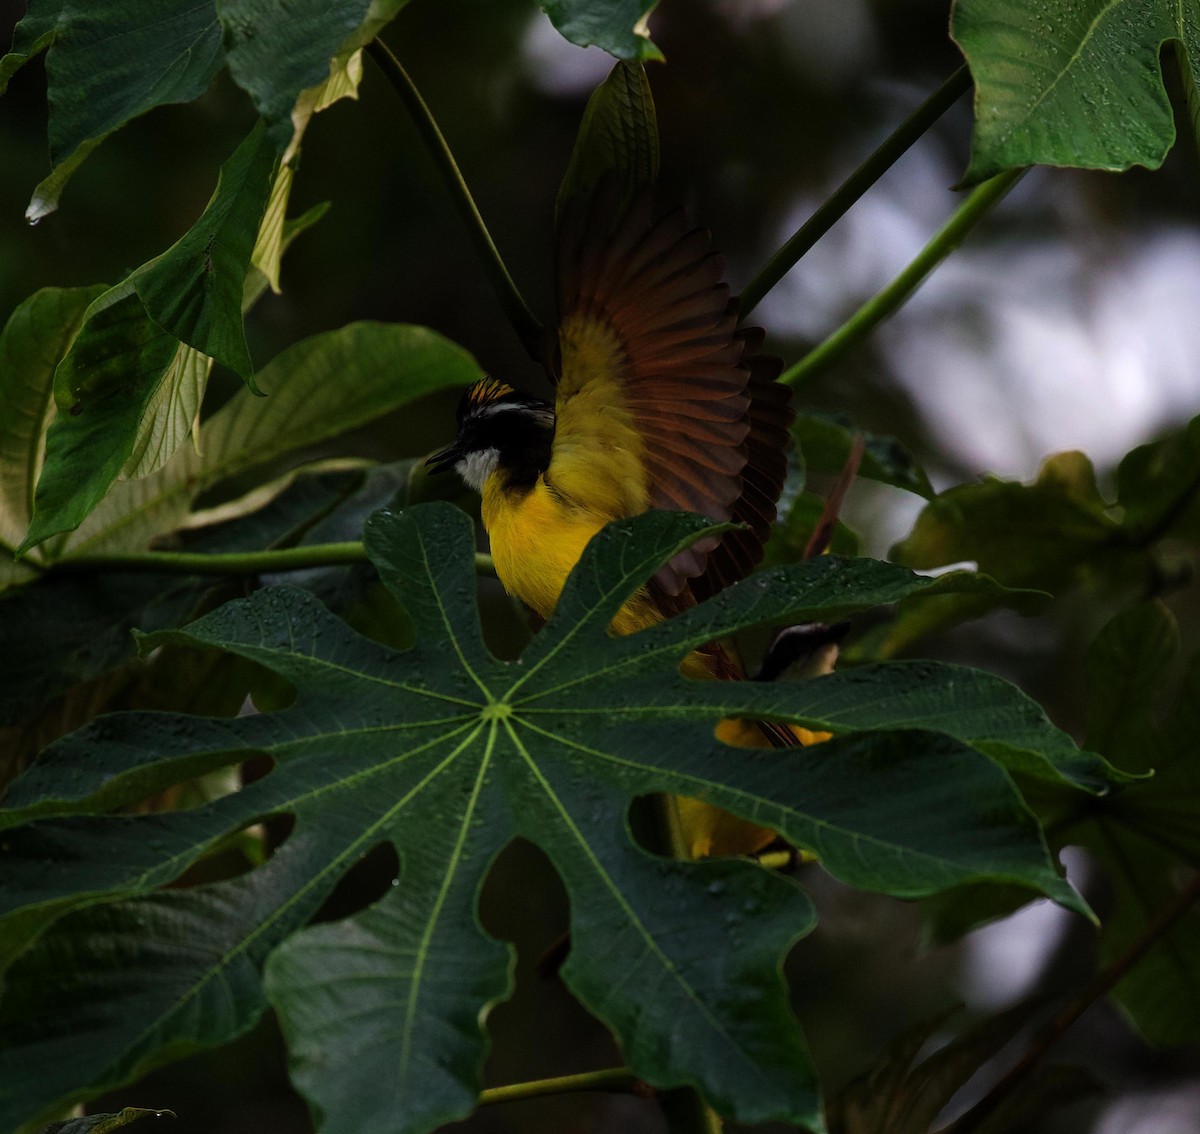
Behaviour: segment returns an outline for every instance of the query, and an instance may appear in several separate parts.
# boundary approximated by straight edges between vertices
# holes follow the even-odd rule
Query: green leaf
[[[291,111],[292,134],[291,140],[281,158],[251,256],[254,271],[248,279],[242,302],[243,312],[251,307],[259,296],[257,276],[259,272],[276,295],[281,292],[279,273],[283,253],[292,240],[323,215],[329,205],[316,205],[294,221],[287,221],[286,214],[302,139],[313,116],[344,98],[357,99],[362,73],[361,50],[334,58],[329,64],[329,73],[324,81],[302,92]]]
[[[53,210],[65,179],[81,161],[81,153],[136,116],[166,103],[191,101],[203,94],[222,65],[221,36],[211,0],[184,7],[163,6],[160,0],[90,0],[84,5],[64,0],[29,0],[27,12],[16,28],[11,52],[0,60],[0,94],[13,74],[39,52],[47,51],[46,68],[50,113],[48,130],[53,174],[38,187],[28,215],[34,220]]]
[[[0,726],[26,721],[60,693],[133,662],[136,653],[131,628],[147,630],[177,626],[194,616],[206,593],[221,583],[214,577],[173,575],[153,572],[98,571],[48,575],[27,586],[0,597]],[[264,507],[245,517],[190,532],[184,549],[195,552],[259,551],[265,546],[289,545],[316,520],[341,503],[362,474],[304,476]],[[362,522],[350,538],[359,537]]]
[[[344,0],[334,5],[325,0],[304,0],[284,6],[276,0],[216,0],[217,15],[224,30],[226,58],[235,81],[248,92],[265,121],[271,142],[281,152],[293,138],[292,110],[302,92],[323,82],[329,73],[330,61],[366,17],[370,0]]]
[[[19,305],[0,334],[0,403],[6,410],[0,417],[0,557],[0,588],[28,579],[33,572],[28,565],[12,561],[11,553],[24,538],[33,514],[34,489],[44,457],[45,434],[52,411],[52,382],[54,370],[80,327],[87,307],[104,289],[100,286],[91,288],[41,290]]]
[[[1118,467],[1116,479],[1118,502],[1124,510],[1122,525],[1135,541],[1146,542],[1168,537],[1181,538],[1200,544],[1200,415],[1181,429],[1158,440],[1134,449],[1123,458]]]
[[[62,193],[68,181],[90,155],[109,135],[104,134],[80,144],[68,159],[53,168],[52,172],[35,187],[24,215],[27,222],[34,225],[58,209]]]
[[[246,354],[241,316],[262,294],[269,282],[278,283],[279,259],[293,238],[323,215],[319,205],[292,223],[285,219],[291,168],[281,169],[260,226],[273,152],[263,145],[260,125],[224,168],[218,190],[202,217],[177,245],[95,299],[72,350],[55,375],[55,398],[60,411],[53,428],[45,476],[39,483],[35,520],[22,547],[27,548],[77,526],[103,498],[117,476],[137,479],[159,470],[194,429],[212,365],[212,353]],[[203,344],[204,351],[179,341],[180,335]],[[251,245],[262,267],[251,266]]]
[[[91,554],[146,550],[152,541],[185,525],[209,524],[257,511],[291,484],[292,476],[275,480],[207,515],[191,511],[196,497],[223,481],[263,469],[274,472],[343,434],[438,389],[469,385],[481,372],[465,351],[423,328],[361,322],[296,344],[272,361],[260,374],[272,397],[263,401],[243,389],[202,426],[200,450],[184,445],[162,469],[143,479],[117,482],[99,506],[68,539],[46,546],[50,560]],[[131,658],[130,626],[177,626],[209,583],[160,575],[112,574],[96,578],[74,575],[41,580],[13,594],[0,619],[0,719],[14,719],[77,681],[88,680]],[[212,550],[242,550],[262,547],[258,531],[253,540]]]
[[[665,791],[699,797],[781,831],[848,884],[914,897],[982,878],[1018,882],[1079,910],[1085,907],[1052,867],[1036,826],[1003,772],[971,747],[941,731],[872,732],[876,697],[863,697],[864,732],[847,704],[839,719],[847,735],[803,750],[736,750],[715,739],[715,723],[730,716],[811,722],[801,686],[689,681],[678,672],[682,656],[702,643],[767,621],[830,618],[935,585],[887,563],[828,560],[756,575],[677,618],[625,639],[607,632],[616,609],[660,564],[712,527],[697,516],[652,514],[611,526],[590,545],[545,628],[516,664],[496,661],[484,647],[475,600],[472,525],[448,504],[373,516],[365,536],[374,563],[415,624],[417,645],[402,654],[357,636],[304,592],[272,587],[144,643],[219,647],[271,669],[295,688],[294,704],[264,715],[221,720],[139,713],[111,715],[52,746],[9,792],[5,904],[23,930],[58,917],[11,970],[0,1060],[0,1114],[17,1120],[120,1082],[177,1053],[219,1043],[249,1026],[265,1003],[257,975],[269,953],[268,987],[287,1034],[297,1037],[297,1077],[328,1130],[425,1130],[469,1110],[485,1048],[479,1013],[510,990],[508,954],[477,927],[474,900],[493,857],[518,834],[544,849],[560,872],[572,903],[572,957],[563,972],[574,992],[618,1034],[636,1073],[659,1088],[697,1083],[716,1107],[745,1121],[819,1122],[813,1075],[778,972],[783,949],[812,925],[811,906],[791,882],[745,861],[677,862],[650,856],[629,839],[627,797]],[[295,816],[295,833],[264,868],[200,891],[149,892],[228,835],[279,810]],[[269,755],[274,769],[239,792],[187,812],[114,818],[85,811],[120,808],[145,794],[253,753]],[[346,867],[384,840],[396,846],[403,876],[379,904],[345,922],[295,934]],[[32,1073],[4,1073],[34,1043],[40,1056]],[[347,1030],[347,1002],[364,1015]]]
[[[243,290],[259,228],[271,192],[275,167],[275,152],[260,121],[221,169],[218,185],[202,216],[173,247],[130,277],[149,317],[161,328],[188,345],[234,370],[254,389],[253,372],[242,321]]]
[[[662,54],[649,37],[647,20],[659,0],[539,0],[540,5],[562,36],[578,46],[597,46],[619,59],[626,60],[662,59]]]
[[[179,342],[149,320],[129,281],[100,295],[88,308],[81,331],[55,373],[54,392],[59,411],[46,436],[46,460],[36,486],[33,520],[19,550],[24,552],[54,535],[75,529],[95,509],[130,458],[139,425],[162,378],[178,354]]]
[[[51,1123],[41,1134],[109,1134],[113,1131],[130,1124],[144,1117],[177,1117],[173,1111],[127,1107],[116,1113],[95,1114],[62,1122]]]
[[[1128,545],[1097,488],[1091,464],[1081,453],[1064,453],[1048,459],[1031,486],[992,478],[981,483],[957,486],[935,497],[923,510],[909,536],[892,550],[891,558],[914,569],[930,569],[964,561],[976,561],[979,569],[1008,587],[1031,587],[1056,593],[1093,577],[1115,583],[1142,580],[1150,566],[1144,551]]]
[[[849,419],[839,414],[806,413],[798,416],[793,431],[808,470],[833,474],[841,472],[850,453],[855,434],[864,432],[853,426]],[[865,434],[866,444],[858,476],[903,489],[929,499],[936,495],[927,477],[911,455],[893,437]]]
[[[1167,42],[1180,44],[1180,68],[1188,75],[1200,56],[1200,17],[1193,0],[1086,0],[1074,3],[1039,0],[958,0],[953,9],[952,35],[967,57],[976,86],[975,123],[972,156],[965,180],[973,184],[1006,169],[1038,163],[1119,171],[1137,165],[1158,169],[1175,140],[1173,116],[1160,69],[1160,53]]]
[[[1154,776],[1133,782],[1089,808],[1085,818],[1067,833],[1071,841],[1086,846],[1106,869],[1113,888],[1113,908],[1099,943],[1102,965],[1120,958],[1142,935],[1151,921],[1177,898],[1188,874],[1200,866],[1200,752],[1195,741],[1200,734],[1200,657],[1195,658],[1178,692],[1172,714],[1158,724],[1153,708],[1167,686],[1176,660],[1178,637],[1172,617],[1159,604],[1149,604],[1120,613],[1098,636],[1089,653],[1089,737],[1134,771],[1153,767]],[[1164,934],[1116,987],[1113,994],[1146,1038],[1161,1045],[1200,1041],[1200,913],[1193,909]]]
[[[438,389],[470,384],[482,373],[467,353],[424,327],[361,322],[301,341],[279,354],[258,375],[270,398],[263,400],[242,391],[202,426],[199,451],[184,445],[162,469],[145,479],[118,481],[64,545],[54,547],[54,557],[103,551],[143,550],[153,538],[188,522],[193,500],[209,487],[258,467],[272,468],[297,453],[335,437]],[[249,497],[244,511],[253,510],[285,486],[278,482]],[[226,507],[220,518],[234,514]]]
[[[615,176],[620,185],[623,204],[627,206],[639,190],[656,182],[659,166],[659,136],[651,89],[642,62],[620,60],[589,98],[568,166],[558,193],[556,211],[560,217],[569,200],[587,195],[605,175]]]
[[[1039,705],[1003,679],[974,668],[930,661],[910,661],[857,666],[800,682],[795,690],[788,689],[787,702],[794,712],[803,712],[810,728],[839,732],[848,726],[859,729],[925,728],[940,731],[974,745],[1014,772],[1100,794],[1128,780],[1095,754],[1080,750],[1067,734],[1053,726]]]
[[[148,476],[162,468],[188,436],[194,436],[198,433],[200,408],[213,362],[212,358],[180,342],[171,362],[144,407],[129,454],[121,470],[121,477],[134,479]]]
[[[1114,617],[1092,643],[1087,658],[1088,691],[1087,746],[1103,752],[1123,768],[1133,772],[1150,771],[1161,757],[1161,735],[1156,720],[1156,707],[1161,700],[1179,650],[1179,631],[1173,617],[1162,604],[1152,603],[1128,609]]]

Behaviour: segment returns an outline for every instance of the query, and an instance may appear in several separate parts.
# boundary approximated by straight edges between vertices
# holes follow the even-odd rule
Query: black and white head
[[[511,489],[532,488],[538,477],[549,467],[555,420],[553,406],[548,402],[528,396],[501,382],[485,379],[474,384],[465,392],[457,410],[458,432],[454,443],[430,457],[426,463],[437,473],[453,467],[467,485],[481,492],[485,483],[493,473],[500,472],[505,476],[504,487]]]

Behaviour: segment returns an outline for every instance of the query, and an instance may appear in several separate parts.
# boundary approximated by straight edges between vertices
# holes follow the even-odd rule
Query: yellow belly
[[[497,575],[506,590],[546,619],[552,614],[567,578],[591,538],[600,531],[609,518],[566,504],[551,492],[542,479],[524,495],[505,494],[494,477],[483,487],[482,518],[489,537]],[[627,602],[612,623],[615,632],[627,635],[660,620],[660,614],[640,591]]]

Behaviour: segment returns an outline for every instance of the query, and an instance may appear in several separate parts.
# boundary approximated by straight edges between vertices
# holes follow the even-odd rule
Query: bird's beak
[[[457,439],[452,444],[428,457],[425,463],[432,473],[440,473],[450,470],[461,459],[462,453]]]

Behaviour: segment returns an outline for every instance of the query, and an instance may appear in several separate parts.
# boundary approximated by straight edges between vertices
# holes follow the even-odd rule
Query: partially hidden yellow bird
[[[470,386],[459,405],[457,439],[428,460],[435,472],[453,467],[482,497],[482,514],[497,574],[505,589],[543,617],[550,617],[569,573],[589,541],[608,522],[656,508],[690,511],[747,526],[681,551],[626,603],[612,623],[618,633],[632,633],[700,601],[750,572],[762,558],[786,472],[786,451],[793,414],[788,389],[775,381],[782,363],[758,352],[763,336],[758,328],[738,328],[737,304],[723,280],[724,258],[711,250],[709,232],[688,226],[680,210],[652,222],[650,194],[642,191],[627,208],[603,185],[590,198],[567,209],[559,229],[557,337],[546,354],[556,397],[553,405],[489,378]],[[677,801],[687,848],[691,856],[757,852],[773,840],[774,834],[695,799]],[[730,720],[717,727],[721,739],[744,746],[788,746],[825,737],[797,727]],[[683,665],[691,677],[741,680],[744,672],[726,650],[715,644],[694,652]]]

